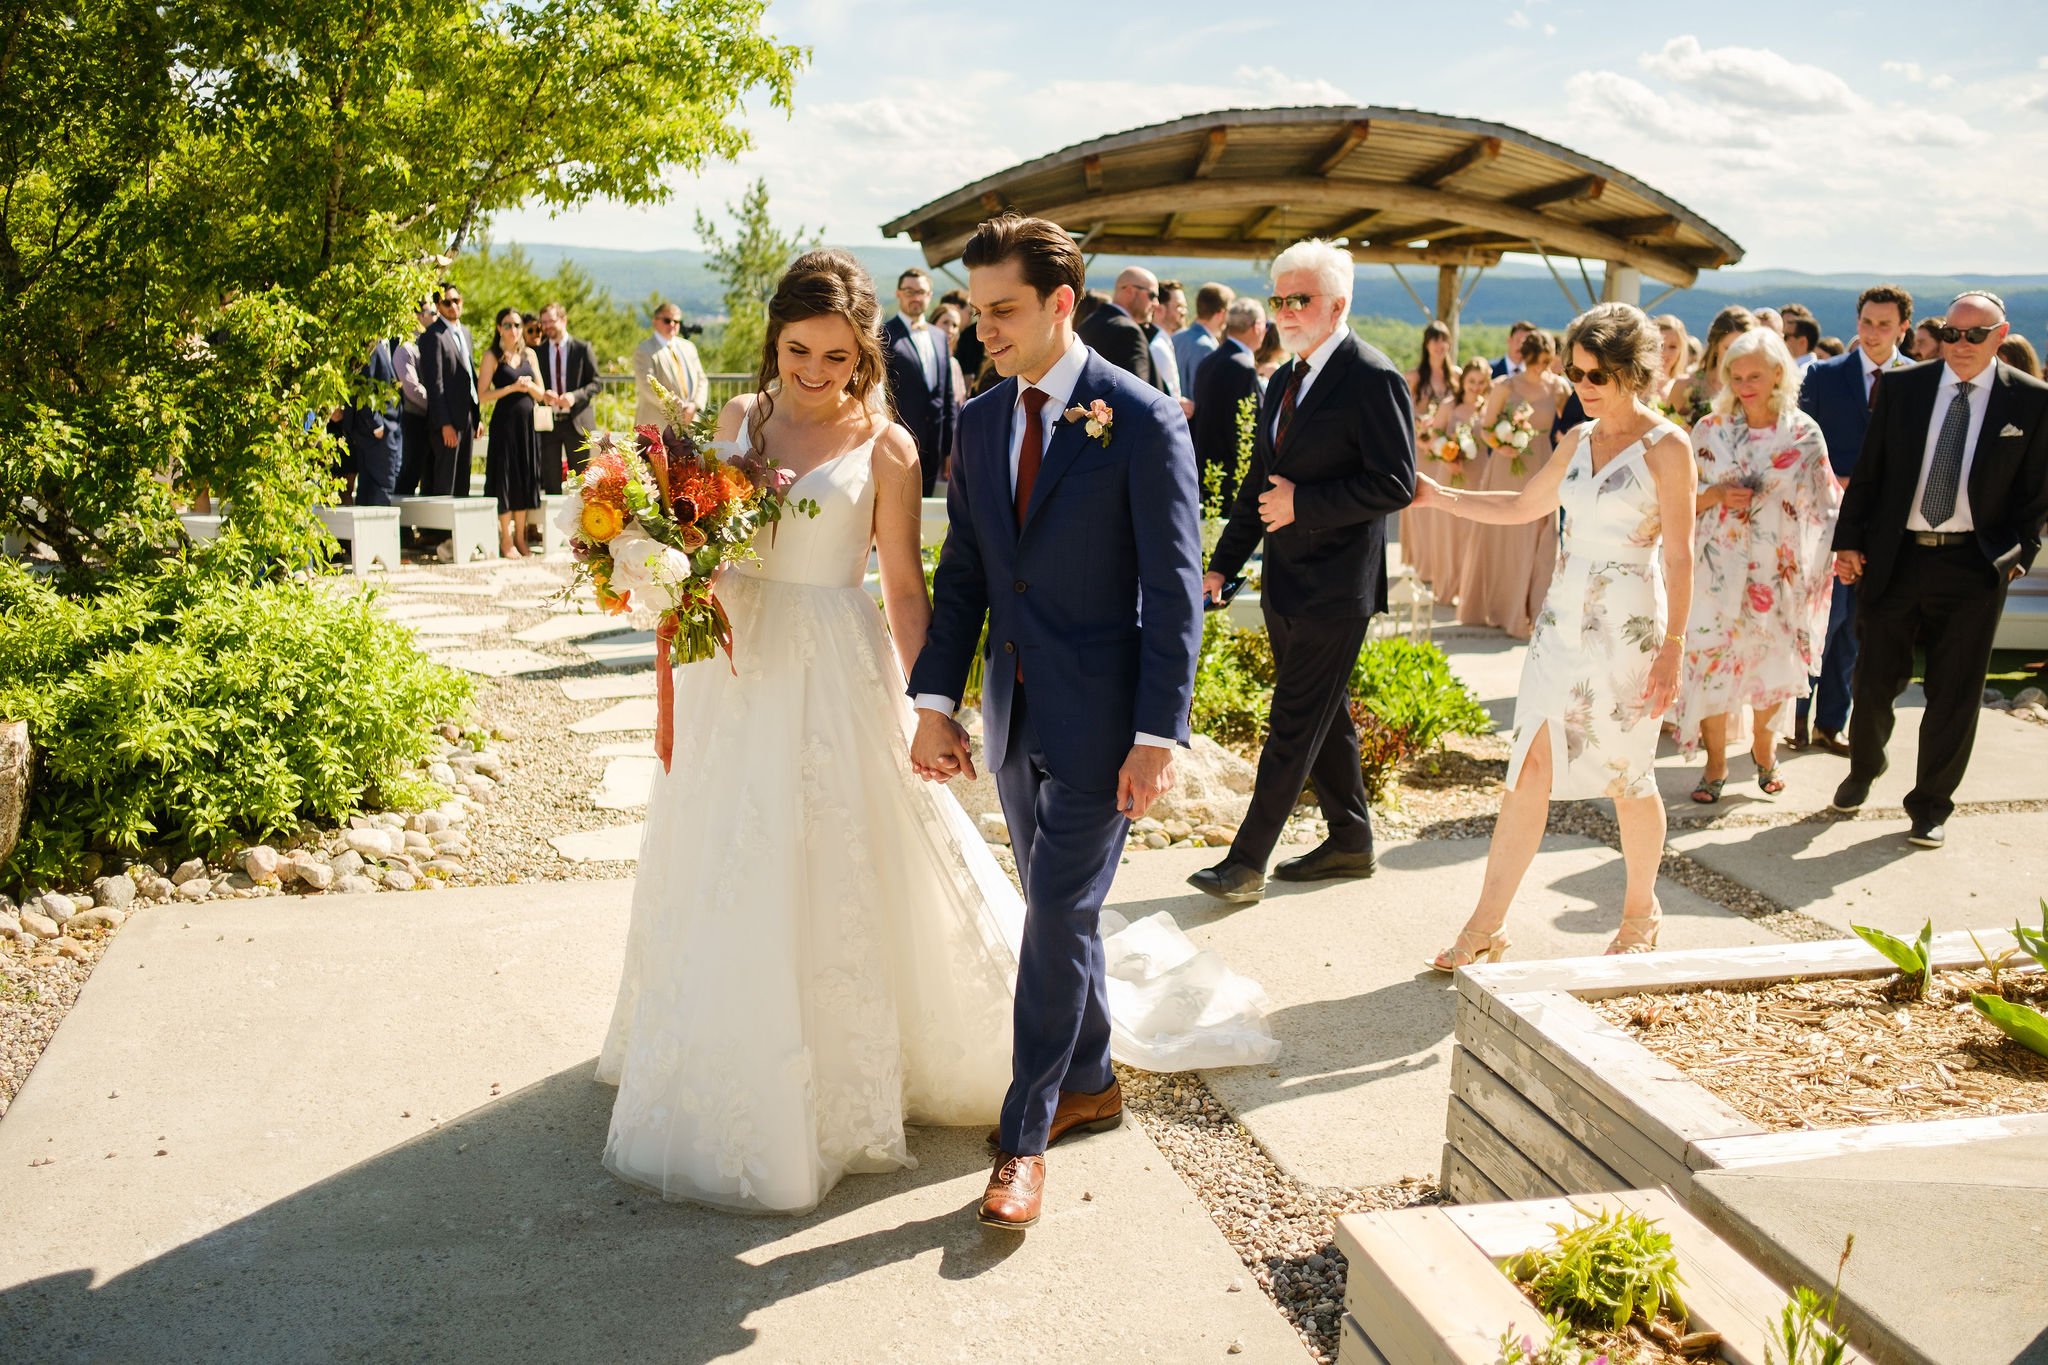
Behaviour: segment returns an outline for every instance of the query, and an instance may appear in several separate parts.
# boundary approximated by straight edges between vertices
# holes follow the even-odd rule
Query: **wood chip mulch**
[[[2048,1112],[2048,1060],[2007,1038],[1970,1005],[1971,992],[1994,993],[1988,971],[1938,971],[1926,1000],[1907,1000],[1899,977],[1822,979],[1628,995],[1590,1001],[1591,1007],[1735,1109],[1773,1132],[1986,1115]],[[2007,971],[2001,977],[2005,998],[2048,1009],[2048,973]]]

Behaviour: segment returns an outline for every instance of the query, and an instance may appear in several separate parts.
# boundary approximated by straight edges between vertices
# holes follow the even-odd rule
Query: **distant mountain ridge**
[[[1862,289],[1884,278],[1912,292],[1920,316],[1940,311],[1955,294],[1967,288],[1988,288],[2003,297],[2016,327],[2038,342],[2048,330],[2048,275],[1907,275],[1817,274],[1789,270],[1703,271],[1697,284],[1653,304],[1655,312],[1676,314],[1697,335],[1721,308],[1735,302],[1752,307],[1798,301],[1813,309],[1824,331],[1852,339],[1856,298]],[[722,287],[709,268],[706,253],[679,249],[642,252],[524,242],[520,247],[541,272],[550,273],[562,259],[573,262],[622,304],[635,305],[656,293],[676,303],[694,318],[722,315]],[[1544,266],[1514,262],[1490,269],[1474,288],[1461,316],[1475,323],[1503,324],[1527,317],[1547,326],[1560,326],[1585,304],[1585,287],[1573,262],[1558,263],[1575,298],[1571,304]],[[1101,256],[1091,261],[1090,283],[1106,289],[1124,265],[1136,263],[1191,286],[1214,279],[1241,291],[1263,292],[1269,285],[1243,261],[1227,258],[1133,258]],[[1353,313],[1419,322],[1425,317],[1390,267],[1365,266],[1358,271]],[[877,245],[848,248],[874,276],[887,308],[898,273],[923,261],[913,246]],[[1409,285],[1427,301],[1434,297],[1434,272],[1405,271]],[[955,285],[944,273],[935,272],[939,293]],[[1644,302],[1653,300],[1662,287],[1646,281]],[[1592,270],[1596,290],[1601,273]],[[952,274],[965,278],[956,263]]]

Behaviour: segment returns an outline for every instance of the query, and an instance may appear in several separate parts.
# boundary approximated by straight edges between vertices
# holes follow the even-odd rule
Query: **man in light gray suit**
[[[664,302],[656,308],[652,321],[653,332],[635,350],[632,360],[636,383],[635,425],[666,425],[666,416],[650,380],[657,380],[680,404],[684,421],[693,424],[710,401],[710,381],[694,345],[682,335],[682,312],[675,305]]]

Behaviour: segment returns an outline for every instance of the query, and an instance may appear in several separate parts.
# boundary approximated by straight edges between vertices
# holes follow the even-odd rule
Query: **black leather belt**
[[[1975,539],[1974,533],[1948,533],[1926,532],[1913,530],[1908,532],[1908,536],[1917,545],[1928,547],[1940,547],[1961,545],[1969,543]]]

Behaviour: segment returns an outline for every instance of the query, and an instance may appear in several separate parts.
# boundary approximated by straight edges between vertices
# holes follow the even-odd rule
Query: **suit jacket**
[[[1018,666],[1029,680],[1030,702],[1047,766],[1056,778],[1084,792],[1111,792],[1137,732],[1189,743],[1193,680],[1202,632],[1198,498],[1193,455],[1179,404],[1090,353],[1070,401],[1078,407],[1103,398],[1115,414],[1107,445],[1087,436],[1083,424],[1046,412],[1056,422],[1021,530],[1016,519],[1009,461],[1018,381],[1007,379],[964,406],[948,495],[949,526],[934,584],[934,612],[927,641],[911,673],[909,693],[960,697],[984,622],[988,625],[983,730],[991,770],[1006,761]]]
[[[1272,439],[1273,416],[1302,359],[1275,373],[1262,406],[1251,464],[1208,568],[1228,578],[1240,571],[1255,544],[1264,536],[1262,605],[1283,616],[1366,617],[1386,609],[1386,518],[1412,502],[1416,476],[1413,409],[1406,379],[1384,354],[1347,334],[1297,405],[1284,446],[1275,451]],[[1264,534],[1257,501],[1275,474],[1294,481],[1294,521],[1276,531]]]
[[[1816,420],[1821,429],[1831,466],[1838,477],[1848,479],[1855,469],[1871,415],[1864,382],[1860,346],[1839,357],[1817,362],[1806,369],[1800,388],[1799,406]],[[1909,367],[1888,371],[1879,388],[1906,371]]]
[[[1221,490],[1226,514],[1233,506],[1237,489],[1235,476],[1238,453],[1238,415],[1240,402],[1249,395],[1258,404],[1259,386],[1253,354],[1241,344],[1227,340],[1203,361],[1192,398],[1196,406],[1191,421],[1191,435],[1201,471],[1216,467],[1224,471]]]
[[[1164,387],[1153,362],[1146,333],[1122,308],[1112,303],[1105,303],[1094,312],[1079,330],[1079,338],[1105,360],[1135,376],[1143,382],[1163,391]]]
[[[576,432],[586,434],[595,426],[591,403],[603,387],[590,343],[570,335],[563,344],[565,393],[573,400],[568,413],[570,424]],[[554,351],[557,343],[544,339],[537,349],[540,381],[545,388],[554,388]]]
[[[2044,517],[2048,517],[2048,385],[1998,361],[1979,378],[1991,383],[1986,412],[1968,474],[1967,487],[1977,546],[1985,558],[1987,590],[2003,580],[2013,566],[2030,569],[2040,548]],[[1847,490],[1834,535],[1834,549],[1860,551],[1866,560],[1861,587],[1864,602],[1879,599],[1892,577],[1922,465],[1944,363],[1930,362],[1888,373],[1880,385],[1853,478]]]
[[[1505,378],[1508,373],[1511,362],[1509,357],[1504,356],[1490,361],[1490,370],[1494,379]]]
[[[1198,373],[1205,361],[1216,353],[1223,343],[1199,323],[1192,323],[1172,338],[1174,352],[1183,396],[1197,401],[1195,392]]]
[[[957,414],[951,376],[951,356],[944,331],[927,327],[927,334],[936,353],[938,381],[936,389],[929,383],[907,322],[899,314],[884,324],[884,334],[887,383],[897,419],[911,432],[924,466],[935,470],[951,452]]]
[[[427,393],[427,416],[430,432],[449,425],[462,433],[472,432],[480,421],[474,362],[465,328],[438,317],[420,336],[419,377]]]
[[[702,415],[710,400],[709,378],[693,344],[680,336],[669,343],[651,335],[638,345],[631,360],[636,382],[635,425],[665,426],[667,417],[649,380],[656,379],[677,399],[694,403]]]

